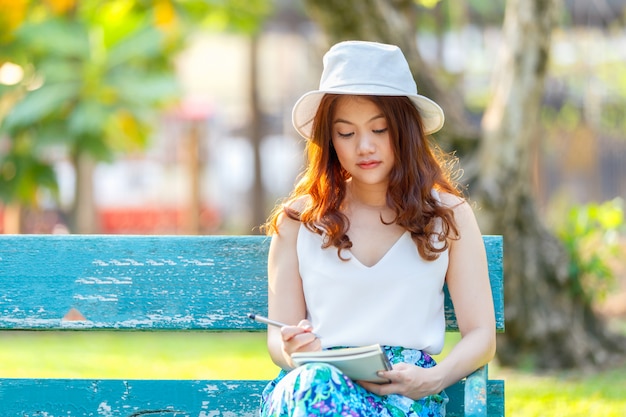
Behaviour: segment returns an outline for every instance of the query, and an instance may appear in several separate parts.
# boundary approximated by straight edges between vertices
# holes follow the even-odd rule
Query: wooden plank
[[[27,417],[128,416],[139,416],[143,415],[176,417],[189,416],[197,417],[202,416],[257,416],[260,399],[260,393],[267,381],[224,381],[212,380],[208,381],[178,380],[96,380],[74,379],[0,379],[0,402],[2,406],[2,415]]]
[[[496,320],[496,331],[503,333],[505,330],[504,301],[504,283],[503,260],[503,236],[484,236],[483,239],[487,255],[489,274],[492,291]]]
[[[267,238],[259,236],[240,237],[114,236],[71,236],[16,236],[0,238],[0,284],[4,290],[0,297],[0,327],[23,329],[105,328],[120,329],[166,329],[260,330],[264,327],[250,321],[245,315],[252,311],[265,311],[267,302],[266,262],[268,246]],[[77,309],[88,321],[68,322],[61,320],[72,307]]]
[[[504,381],[500,380],[488,380],[486,393],[487,401],[487,417],[504,417],[505,413],[505,396]],[[471,414],[466,414],[464,393],[466,390],[465,385],[467,381],[463,380],[446,389],[446,392],[450,398],[446,415],[448,417],[466,417]]]
[[[27,417],[132,416],[202,417],[217,416],[245,417],[257,415],[261,392],[267,381],[191,380],[97,380],[75,379],[0,379],[0,401],[3,415]],[[488,417],[502,417],[504,413],[504,390],[502,381],[489,381],[488,390]],[[451,399],[447,409],[447,417],[457,417],[464,416],[464,403],[463,398],[464,386],[462,382],[445,390]]]
[[[494,305],[497,332],[504,332],[505,328],[504,305],[503,266],[502,268],[503,258],[503,243],[502,236],[490,235],[484,235],[483,239],[486,251],[488,264],[488,269],[491,286]],[[458,327],[454,308],[446,286],[444,290],[446,294],[445,305],[446,326],[448,331],[458,331]]]
[[[266,274],[269,239],[263,236],[127,236],[105,235],[5,235],[0,237],[0,285],[3,289],[0,299],[0,329],[159,329],[262,330],[264,326],[246,319],[248,312],[266,314],[267,286]],[[502,273],[502,240],[500,236],[485,236],[498,330],[504,331]],[[446,318],[448,331],[458,330],[452,305],[447,295]],[[85,317],[86,321],[66,321],[62,319],[73,307]]]
[[[465,380],[464,412],[466,417],[487,417],[487,385],[488,375],[487,366],[483,366],[468,376]]]

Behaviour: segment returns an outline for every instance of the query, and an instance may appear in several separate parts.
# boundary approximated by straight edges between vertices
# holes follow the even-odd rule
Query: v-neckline
[[[373,264],[369,266],[365,264],[355,256],[353,252],[349,250],[351,257],[351,259],[358,263],[360,265],[367,269],[371,269],[381,264],[390,254],[404,237],[410,232],[404,231],[399,237],[387,250],[379,260]]]

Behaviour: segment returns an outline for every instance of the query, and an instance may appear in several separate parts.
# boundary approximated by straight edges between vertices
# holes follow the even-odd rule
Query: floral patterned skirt
[[[354,382],[333,366],[320,363],[311,363],[297,368],[289,372],[281,371],[277,378],[270,382],[263,391],[261,402],[261,417],[311,417],[315,416],[386,417],[445,417],[445,408],[448,398],[444,392],[415,400],[396,394],[380,396],[370,392]],[[418,350],[396,347],[382,346],[392,364],[402,362],[414,364],[423,368],[430,368],[437,364],[428,354]]]

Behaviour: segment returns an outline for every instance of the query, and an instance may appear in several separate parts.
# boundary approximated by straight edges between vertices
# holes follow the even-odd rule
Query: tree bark
[[[578,368],[604,366],[611,363],[611,359],[624,351],[624,343],[615,336],[608,333],[604,324],[593,312],[592,307],[579,293],[580,284],[577,276],[571,276],[567,255],[562,245],[545,227],[537,211],[532,189],[532,151],[541,137],[540,124],[540,109],[550,48],[551,34],[555,26],[560,0],[508,0],[505,14],[503,46],[494,79],[493,97],[483,117],[483,138],[480,149],[480,163],[477,187],[471,194],[480,202],[481,226],[484,233],[503,234],[506,255],[504,264],[506,333],[498,339],[498,357],[504,365],[532,364],[541,368]]]
[[[21,228],[22,220],[22,206],[18,203],[13,203],[4,205],[3,216],[3,223],[2,234],[20,234],[22,227]]]
[[[250,127],[250,139],[253,151],[254,170],[253,183],[250,197],[251,209],[251,218],[252,222],[250,230],[255,233],[260,233],[260,225],[264,224],[266,220],[267,210],[265,199],[266,195],[262,179],[262,168],[261,147],[265,132],[265,126],[263,114],[260,101],[259,82],[259,67],[258,63],[259,39],[257,33],[250,36],[250,70],[249,74],[250,80],[250,110],[251,114]]]
[[[73,163],[76,175],[75,192],[74,202],[70,214],[70,229],[72,233],[83,234],[90,234],[99,233],[99,226],[93,192],[93,175],[95,168],[95,162],[93,158],[85,153],[80,153],[72,158]]]
[[[202,207],[202,198],[201,191],[202,183],[201,179],[202,175],[202,165],[203,158],[201,154],[201,143],[203,120],[197,120],[194,119],[184,122],[185,126],[186,135],[183,139],[185,150],[186,166],[189,177],[189,198],[185,205],[185,210],[183,233],[190,235],[197,235],[201,234],[201,226],[200,222]]]

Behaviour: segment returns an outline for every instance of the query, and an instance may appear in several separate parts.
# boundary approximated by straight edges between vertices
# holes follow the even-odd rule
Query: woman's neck
[[[347,199],[350,204],[377,210],[383,210],[387,208],[386,195],[386,187],[376,186],[358,186],[351,182],[347,183]]]

